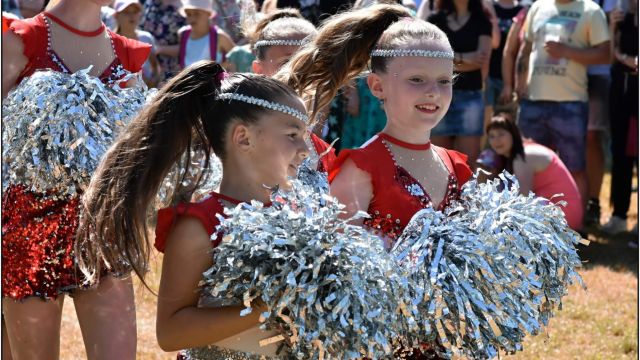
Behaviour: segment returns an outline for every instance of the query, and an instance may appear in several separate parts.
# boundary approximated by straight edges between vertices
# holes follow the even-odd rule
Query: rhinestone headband
[[[269,46],[301,46],[307,42],[304,40],[281,39],[275,39],[273,40],[263,40],[257,41],[254,45],[255,48]]]
[[[439,51],[431,50],[409,49],[374,49],[371,54],[372,57],[424,57],[433,58],[454,59],[454,51]]]
[[[218,96],[218,99],[223,100],[234,100],[243,102],[259,106],[284,113],[295,117],[307,124],[309,119],[306,114],[300,111],[289,106],[278,103],[272,102],[262,99],[250,96],[234,93],[223,93]]]

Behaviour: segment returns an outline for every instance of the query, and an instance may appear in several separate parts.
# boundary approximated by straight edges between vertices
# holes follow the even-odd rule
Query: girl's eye
[[[293,140],[295,140],[297,137],[297,133],[293,133],[286,135],[289,137]]]
[[[413,83],[421,83],[424,81],[420,78],[414,77],[412,78],[410,78],[409,81]]]
[[[439,79],[439,84],[444,85],[448,85],[452,83],[452,81],[448,79],[441,79],[440,81]]]

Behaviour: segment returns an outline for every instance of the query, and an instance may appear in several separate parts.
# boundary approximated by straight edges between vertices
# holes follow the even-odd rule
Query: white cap
[[[193,9],[206,11],[212,13],[214,12],[213,7],[213,0],[182,0],[182,7],[180,10],[180,15],[186,16],[185,10],[189,9]]]

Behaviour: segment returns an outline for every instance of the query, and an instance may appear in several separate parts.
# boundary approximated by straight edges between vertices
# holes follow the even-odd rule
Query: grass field
[[[632,237],[631,233],[613,237],[606,237],[599,234],[589,234],[591,244],[587,247],[581,246],[579,252],[585,264],[584,269],[580,272],[588,288],[586,291],[577,286],[572,287],[564,302],[563,310],[559,311],[544,334],[530,338],[524,344],[524,351],[508,358],[517,359],[638,359],[638,250],[633,250],[627,247],[627,243]],[[155,339],[155,296],[137,284],[136,289],[136,298],[138,333],[138,359],[146,360],[159,359],[175,359],[175,353],[164,353],[158,346]],[[66,301],[63,317],[61,348],[61,359],[85,359],[84,348],[72,301]],[[608,217],[609,179],[607,175],[601,195],[601,203],[603,207],[603,217]],[[630,227],[637,221],[637,193],[634,192],[630,215]],[[161,259],[157,258],[149,279],[151,284],[157,284]]]

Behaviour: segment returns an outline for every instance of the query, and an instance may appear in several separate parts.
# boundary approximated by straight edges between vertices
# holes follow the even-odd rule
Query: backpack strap
[[[210,38],[209,36],[210,44],[210,57],[213,61],[217,61],[218,38],[218,36],[217,25],[212,25],[210,29]],[[226,61],[226,55],[223,51],[222,56],[222,62]]]
[[[190,26],[189,26],[181,33],[179,43],[179,63],[181,67],[181,68],[185,68],[186,48],[188,39],[192,30]]]

